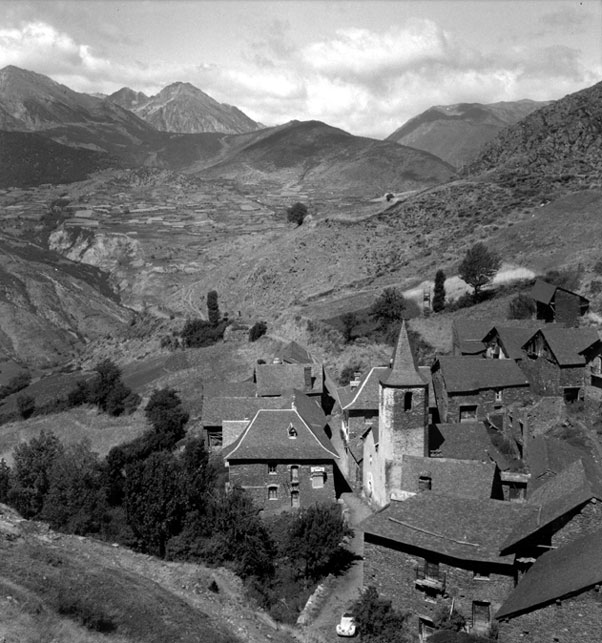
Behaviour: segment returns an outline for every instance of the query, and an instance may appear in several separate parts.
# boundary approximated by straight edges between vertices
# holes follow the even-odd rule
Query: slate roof
[[[426,491],[400,502],[392,501],[387,507],[360,523],[359,527],[367,534],[378,536],[403,544],[459,560],[489,562],[513,565],[514,555],[500,555],[501,545],[516,521],[537,510],[529,505],[489,499],[471,499]]]
[[[531,611],[552,601],[578,593],[602,582],[602,531],[598,531],[575,540],[555,550],[550,551],[542,555],[522,578],[496,615],[497,619],[514,616]]]
[[[490,330],[483,339],[484,344],[490,341],[497,335],[500,343],[503,347],[509,359],[522,359],[525,355],[522,347],[533,335],[540,327],[540,325],[533,325],[527,328],[521,327],[516,327],[496,326]]]
[[[549,305],[553,299],[557,289],[556,286],[542,280],[537,279],[529,295],[537,302]]]
[[[277,356],[284,362],[294,364],[309,364],[313,363],[313,359],[310,353],[303,346],[292,340],[278,351]]]
[[[482,462],[471,460],[465,460],[419,457],[420,456],[403,455],[402,462],[401,490],[415,493],[419,493],[419,476],[427,476],[431,478],[431,490],[435,492],[444,493],[467,498],[478,498],[487,499],[491,497],[496,466],[493,462]]]
[[[541,436],[537,436],[530,441],[526,451],[525,460],[531,474],[531,479],[528,490],[530,492],[539,486],[543,482],[539,479],[547,473],[554,475],[559,473],[570,464],[585,455],[585,452],[569,444],[565,441],[554,438]]]
[[[426,384],[418,372],[409,341],[405,320],[403,320],[393,356],[390,370],[388,374],[380,379],[382,384],[391,387],[421,387]]]
[[[245,398],[241,397],[217,397],[204,399],[201,417],[201,422],[205,427],[210,426],[221,426],[224,420],[235,420],[252,419],[259,409],[278,409],[291,408],[291,396],[285,397],[262,398],[254,397]]]
[[[535,283],[529,295],[537,302],[549,305],[555,297],[557,290],[561,290],[563,291],[579,297],[582,302],[590,303],[586,297],[562,287],[551,284],[542,280],[538,279]]]
[[[257,385],[257,395],[262,396],[270,396],[279,395],[286,391],[299,390],[307,391],[312,389],[305,386],[305,371],[306,365],[302,364],[257,364],[255,371],[255,377]]]
[[[584,365],[586,361],[582,353],[599,340],[598,332],[592,328],[568,328],[557,326],[541,329],[535,333],[523,345],[527,345],[537,334],[541,334],[560,366],[577,366]]]
[[[226,460],[298,460],[332,460],[339,457],[324,431],[313,430],[302,418],[297,410],[292,409],[284,410],[269,410],[261,409],[255,416],[244,431],[234,443],[224,449],[223,456]],[[298,436],[294,438],[289,437],[289,429],[292,425],[296,431]]]
[[[485,462],[491,461],[488,450],[491,446],[491,441],[487,430],[483,422],[464,422],[462,423],[442,423],[430,428],[429,433],[429,443],[432,449],[436,449],[441,457],[465,460],[473,460]]]
[[[459,393],[475,391],[485,389],[504,388],[520,386],[528,386],[529,382],[524,374],[513,360],[475,359],[462,356],[440,356],[438,360],[446,389],[448,393]]]
[[[379,410],[379,402],[380,379],[386,376],[389,372],[389,368],[385,366],[378,366],[371,369],[360,382],[359,386],[354,390],[350,390],[354,397],[342,408],[345,410]]]
[[[559,518],[576,509],[593,498],[602,499],[602,486],[597,468],[593,461],[588,462],[584,459],[579,459],[571,464],[554,477],[544,483],[528,497],[528,503],[539,508],[536,514],[530,515],[516,524],[503,545],[503,549],[507,550]]]
[[[302,418],[309,426],[315,432],[323,430],[327,423],[327,418],[317,400],[306,395],[300,391],[294,391],[292,402],[292,407],[298,411]]]
[[[452,333],[454,338],[454,342],[463,355],[473,355],[481,353],[485,350],[485,346],[482,341],[483,337],[487,334],[494,324],[492,321],[462,319],[452,321]]]

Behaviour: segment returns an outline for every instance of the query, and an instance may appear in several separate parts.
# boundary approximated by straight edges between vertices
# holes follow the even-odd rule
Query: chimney
[[[304,375],[305,387],[308,391],[312,389],[312,371],[311,366],[304,366]]]
[[[353,373],[353,378],[350,382],[350,387],[353,391],[355,389],[359,386],[361,379],[361,372],[357,371]]]

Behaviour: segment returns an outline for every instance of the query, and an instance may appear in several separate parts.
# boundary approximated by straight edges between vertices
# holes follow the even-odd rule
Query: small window
[[[268,474],[273,475],[277,474],[277,464],[275,463],[269,463],[268,466]]]
[[[418,482],[418,488],[419,492],[428,491],[432,489],[432,477],[425,475],[420,475]]]
[[[289,438],[294,439],[297,437],[297,431],[293,425],[291,424],[288,429],[288,434]]]
[[[406,392],[404,395],[404,411],[408,411],[412,409],[412,392]]]
[[[325,475],[324,473],[314,473],[311,478],[312,484],[312,488],[322,488],[324,487]]]
[[[477,405],[464,405],[460,406],[459,413],[459,422],[469,422],[477,420]]]
[[[277,500],[278,498],[278,487],[276,486],[269,486],[268,489],[268,500]]]
[[[425,561],[424,568],[424,573],[426,577],[432,579],[439,579],[440,573],[439,567],[439,563],[435,562]]]
[[[300,502],[299,493],[296,489],[291,492],[291,507],[298,507],[300,506]]]
[[[474,579],[477,580],[490,580],[490,574],[487,572],[479,571],[475,571],[474,574]]]
[[[299,467],[295,465],[290,467],[290,475],[291,483],[298,483],[299,481]]]
[[[495,401],[497,403],[502,403],[503,401],[503,391],[500,389],[494,391]]]

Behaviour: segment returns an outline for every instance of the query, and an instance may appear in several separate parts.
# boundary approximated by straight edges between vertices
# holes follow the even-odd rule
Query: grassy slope
[[[112,631],[101,639],[110,643],[142,641],[150,643],[199,643],[233,643],[239,640],[261,643],[270,638],[281,643],[289,640],[286,635],[275,632],[263,624],[242,598],[240,582],[226,570],[211,570],[192,564],[168,563],[92,540],[50,532],[41,523],[17,522],[0,504],[0,583],[1,605],[8,605],[7,610],[0,610],[0,635],[4,635],[6,642],[51,642],[76,641],[96,643],[102,638],[69,621],[83,614],[100,616],[110,623]],[[71,604],[78,611],[68,619],[58,614]],[[212,579],[216,580],[220,590],[217,595],[207,591]],[[232,633],[235,629],[242,640]]]

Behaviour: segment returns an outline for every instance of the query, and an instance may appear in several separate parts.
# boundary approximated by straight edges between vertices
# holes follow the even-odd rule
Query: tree
[[[8,499],[9,492],[11,487],[11,470],[4,459],[0,459],[0,503],[6,503]]]
[[[265,321],[258,321],[250,328],[249,333],[249,342],[253,342],[261,337],[266,334],[267,330],[267,325]]]
[[[215,326],[208,321],[200,319],[192,319],[187,320],[181,333],[182,341],[186,347],[192,348],[209,346],[218,342],[223,336],[227,323],[226,321],[221,321]]]
[[[338,551],[343,537],[353,533],[346,524],[342,516],[339,505],[331,503],[313,505],[300,511],[290,524],[288,532],[289,542],[288,552],[291,559],[296,560],[303,568],[303,574],[306,580],[317,580],[322,574]]]
[[[442,311],[445,307],[445,298],[446,294],[445,289],[445,283],[446,277],[444,272],[441,269],[436,272],[434,283],[434,289],[432,306],[432,310],[436,313]]]
[[[351,341],[354,328],[358,325],[358,321],[357,316],[354,312],[346,312],[341,317],[341,321],[343,328],[343,335],[347,344]]]
[[[308,213],[308,208],[303,202],[297,202],[291,206],[287,210],[287,219],[289,222],[293,222],[300,226],[303,222]]]
[[[372,643],[409,643],[414,639],[408,631],[406,622],[407,615],[393,609],[391,601],[380,597],[375,587],[369,586],[363,590],[351,609],[360,635],[360,640]]]
[[[25,394],[18,395],[16,400],[18,409],[20,415],[24,420],[32,416],[35,410],[35,399],[33,396]]]
[[[126,472],[125,501],[127,519],[143,550],[164,558],[168,540],[180,532],[185,518],[185,507],[181,477],[181,468],[174,454],[164,452],[151,454],[146,460],[129,465]]]
[[[145,415],[147,419],[151,424],[155,432],[166,436],[169,445],[165,448],[173,448],[176,442],[183,438],[185,434],[184,427],[189,418],[188,413],[184,411],[181,401],[177,393],[174,389],[166,388],[161,389],[155,389],[151,395],[145,409]]]
[[[373,304],[370,310],[370,316],[379,321],[382,327],[387,328],[392,322],[396,322],[401,320],[406,307],[406,302],[400,290],[396,288],[385,288],[381,294]]]
[[[55,459],[63,454],[63,445],[53,433],[42,430],[39,436],[33,438],[28,442],[19,444],[13,451],[14,470],[13,484],[8,496],[8,502],[13,506],[26,518],[31,518],[37,516],[41,510],[50,485],[49,478]]]
[[[433,622],[436,628],[458,632],[462,630],[466,623],[466,619],[463,614],[454,608],[450,610],[446,605],[441,605],[438,609],[433,618]]]
[[[221,317],[218,302],[218,293],[214,290],[210,290],[207,295],[207,302],[208,320],[211,326],[215,327],[219,324]]]
[[[467,251],[464,258],[459,267],[459,274],[463,281],[464,281],[473,288],[473,297],[475,301],[478,300],[482,288],[491,281],[501,265],[501,259],[495,252],[491,251],[482,243],[478,242]]]
[[[138,405],[141,398],[122,382],[120,368],[111,360],[107,358],[96,365],[97,376],[88,384],[88,400],[96,405],[104,412],[114,416],[120,415],[125,411],[132,412]],[[83,392],[78,382],[77,389],[73,391],[74,395],[71,401],[79,400]]]
[[[107,507],[103,485],[102,469],[97,454],[92,452],[86,441],[67,446],[54,460],[49,475],[49,486],[40,516],[42,520],[48,521],[53,529],[81,535],[100,532]]]
[[[529,296],[523,293],[519,293],[509,302],[508,313],[508,319],[531,319],[536,311],[536,305],[533,299]]]

